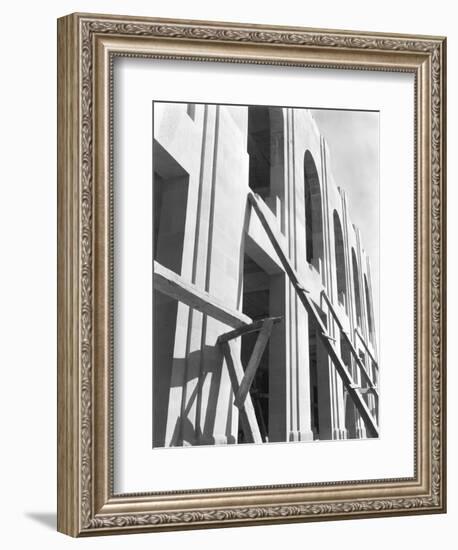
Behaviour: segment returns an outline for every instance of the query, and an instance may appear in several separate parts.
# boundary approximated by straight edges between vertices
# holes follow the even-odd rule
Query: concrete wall
[[[247,150],[248,108],[235,106],[196,105],[191,111],[186,104],[156,103],[154,113],[155,146],[162,148],[177,162],[188,177],[188,191],[181,274],[184,279],[224,301],[227,306],[241,310],[243,297],[243,260],[246,253],[270,276],[270,311],[284,316],[284,322],[275,328],[271,337],[269,377],[269,441],[332,439],[365,436],[364,425],[350,405],[339,377],[320,341],[313,352],[309,349],[309,319],[255,213],[247,208],[249,161]],[[327,294],[356,348],[365,351],[354,331],[357,326],[352,250],[355,254],[361,310],[359,330],[375,356],[377,348],[374,329],[370,335],[369,314],[373,320],[370,263],[362,245],[361,235],[349,218],[345,192],[339,188],[331,172],[330,153],[309,110],[284,108],[275,110],[271,147],[271,193],[265,200],[285,250],[327,325],[329,334],[336,339],[336,348],[340,352],[339,330],[322,297],[323,291]],[[231,328],[181,303],[178,307],[165,427],[164,445],[183,445],[237,442],[238,415],[226,366],[217,346],[216,338]],[[344,304],[338,301],[334,227],[334,211],[342,227],[346,288]],[[312,248],[320,254],[307,262],[308,213],[312,212],[316,222],[319,215],[321,231]],[[304,192],[308,170],[303,167],[306,151],[308,166],[312,163],[316,173],[310,207]],[[317,406],[319,427],[314,419],[311,409],[311,379],[318,388]],[[316,371],[310,372],[310,353],[316,357]],[[361,382],[355,365],[348,361],[357,382]],[[368,371],[373,367],[366,352],[364,358]],[[370,408],[376,404],[367,397]],[[352,434],[345,428],[350,422]]]

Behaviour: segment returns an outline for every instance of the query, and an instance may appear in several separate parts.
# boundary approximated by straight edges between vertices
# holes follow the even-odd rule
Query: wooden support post
[[[236,349],[234,340],[219,341],[218,342],[227,364],[233,390],[235,395],[237,393],[244,376],[244,371]],[[262,440],[253,405],[250,394],[248,394],[242,405],[239,409],[240,418],[243,430],[246,438],[249,442],[258,443],[262,443]]]
[[[223,343],[256,331],[260,331],[242,381],[241,386],[236,394],[234,404],[240,408],[250,388],[252,383],[261,358],[271,333],[274,324],[281,321],[283,317],[270,317],[253,322],[253,323],[226,333],[219,336],[218,341],[219,344]]]
[[[273,327],[274,321],[268,318],[269,319],[264,320],[260,331],[251,355],[242,380],[234,401],[234,405],[240,408],[245,401],[252,383],[269,338]]]

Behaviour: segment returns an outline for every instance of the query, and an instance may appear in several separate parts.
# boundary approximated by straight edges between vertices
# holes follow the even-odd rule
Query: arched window
[[[250,160],[249,165],[249,184],[252,189],[264,199],[269,195],[270,191],[271,142],[271,127],[269,111],[269,107],[259,106],[254,106],[248,108],[248,141],[247,146]]]
[[[369,288],[367,281],[366,275],[364,275],[364,281],[365,293],[368,325],[370,342],[374,343],[374,324],[372,314],[372,303],[370,299],[370,295]]]
[[[337,287],[338,302],[346,307],[347,301],[347,289],[346,280],[345,259],[343,237],[342,229],[339,217],[337,212],[335,209],[333,214],[334,232],[335,254]]]
[[[323,260],[323,231],[321,190],[316,165],[310,152],[306,151],[304,157],[304,191],[305,213],[306,247],[306,256],[307,262],[314,266],[319,271],[321,271],[321,264]]]
[[[361,300],[359,280],[359,273],[358,266],[354,249],[352,247],[352,258],[353,278],[353,282],[355,298],[355,306],[356,310],[357,324],[361,327],[362,323],[361,320]]]
[[[261,196],[277,217],[281,218],[281,225],[283,230],[284,222],[282,209],[284,200],[284,122],[282,109],[277,107],[251,106],[248,109],[248,134],[247,151],[249,155],[249,186],[256,193]]]

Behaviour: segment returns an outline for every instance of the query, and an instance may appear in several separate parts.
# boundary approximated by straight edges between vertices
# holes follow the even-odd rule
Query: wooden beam
[[[366,394],[370,393],[375,394],[375,392],[374,388],[369,387],[365,388],[360,388],[362,387],[358,388],[361,394]]]
[[[270,317],[256,321],[255,321],[250,324],[231,331],[223,334],[218,337],[218,341],[219,343],[227,341],[238,337],[243,336],[249,333],[254,332],[261,330],[266,320],[272,320],[273,324],[277,323],[282,321],[283,317],[279,316],[280,317]]]
[[[259,427],[261,438],[263,442],[268,442],[268,432],[263,416],[263,411],[260,402],[259,393],[252,398],[254,408],[257,415],[257,419],[259,419]]]
[[[322,290],[321,294],[325,301],[335,321],[338,326],[343,337],[351,352],[360,371],[371,389],[378,400],[378,393],[375,382],[372,379],[365,367],[356,350],[347,333],[344,329],[339,317],[326,293]]]
[[[374,365],[377,371],[379,370],[378,362],[377,362],[369,348],[365,340],[362,335],[358,329],[359,328],[355,328],[355,332],[358,336],[368,354]]]
[[[280,241],[276,233],[276,228],[272,227],[262,208],[266,208],[253,192],[248,192],[248,200],[256,213],[278,256],[286,273],[295,289],[297,294],[308,314],[310,319],[317,325],[318,330],[318,334],[335,367],[365,424],[368,433],[373,437],[378,437],[379,433],[377,424],[366,404],[359,392],[346,366],[337,353],[333,345],[329,340],[327,336],[327,330],[315,308],[313,301],[309,298],[304,290],[305,286],[301,282],[288,257],[281,246]]]
[[[242,380],[244,376],[244,370],[239,358],[238,350],[233,339],[228,341],[220,342],[219,345],[227,364],[229,374],[234,394],[238,392]],[[249,442],[258,443],[263,443],[250,394],[247,397],[239,410],[240,419],[245,436]]]
[[[213,318],[229,326],[236,328],[243,327],[252,323],[252,319],[237,310],[229,308],[219,300],[208,293],[200,289],[195,285],[185,280],[179,275],[165,267],[156,261],[154,261],[153,284],[153,288]]]
[[[263,323],[251,355],[242,380],[234,401],[234,405],[240,408],[245,401],[254,378],[266,346],[268,342],[274,323],[273,319],[268,319],[263,320]]]

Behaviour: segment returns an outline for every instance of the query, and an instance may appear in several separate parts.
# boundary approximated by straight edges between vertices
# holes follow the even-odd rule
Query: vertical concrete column
[[[177,309],[175,337],[173,352],[172,370],[167,418],[166,441],[166,445],[178,445],[183,442],[182,421],[182,404],[186,389],[186,367],[188,347],[188,334],[190,318],[190,308],[179,301]],[[181,276],[185,278],[189,278],[189,263],[185,256],[185,249],[192,250],[193,244],[191,235],[193,231],[191,222],[185,231],[183,249],[183,260],[181,272]],[[189,443],[193,442],[193,436],[191,436]],[[174,200],[174,206],[179,206]],[[161,232],[159,232],[159,240],[161,237]]]
[[[350,221],[348,213],[347,199],[345,193],[341,188],[340,192],[342,201],[342,225],[344,244],[345,257],[347,269],[346,278],[347,283],[348,305],[349,335],[352,342],[356,347],[355,331],[356,325],[355,291],[353,284],[353,268],[351,254],[351,250],[354,239],[354,229]],[[353,436],[358,438],[365,437],[364,423],[352,403],[351,399],[347,394],[346,398],[347,404],[346,409],[346,413],[354,426]],[[359,383],[358,372],[354,359],[351,356],[350,360],[352,365],[351,373],[355,383]]]
[[[317,359],[317,381],[319,390],[318,393],[318,401],[319,439],[324,440],[334,439],[333,434],[334,430],[333,395],[333,381],[331,377],[332,373],[330,366],[329,356],[321,340],[317,337]]]
[[[363,290],[364,298],[364,309],[365,307],[367,333],[366,344],[372,349],[375,357],[375,346],[372,342],[371,333],[369,322],[369,316],[373,317],[371,322],[375,323],[372,306],[372,297],[371,286],[369,282],[370,277],[369,274],[369,259],[362,251],[361,255],[362,259],[361,261]],[[369,408],[374,416],[377,417],[378,412],[376,406],[376,400],[374,395],[370,393],[366,394],[366,398]],[[372,365],[372,361],[368,353],[363,349],[365,361],[364,362],[366,370],[375,382],[375,380]],[[373,327],[374,343],[375,341],[375,327]],[[367,281],[367,295],[366,292],[366,286],[365,281]]]
[[[200,155],[203,127],[203,109],[198,109],[200,116],[189,117],[185,104],[158,104],[155,108],[154,135],[155,185],[163,178],[159,193],[154,197],[161,202],[153,205],[154,210],[161,211],[155,249],[157,260],[187,281],[194,282],[195,245],[198,222],[197,212],[200,198]],[[192,394],[195,401],[193,366],[190,361],[190,338],[193,334],[192,312],[188,306],[172,300],[170,304],[156,295],[156,314],[161,316],[159,324],[155,326],[155,340],[153,346],[157,345],[158,337],[162,345],[155,349],[155,387],[153,395],[156,403],[163,404],[162,412],[166,426],[161,427],[160,436],[164,445],[194,444],[195,440],[195,422],[188,423],[189,404],[188,397]],[[162,389],[169,394],[158,398],[157,392],[162,390],[156,375],[158,368],[161,375],[168,376],[168,389]]]
[[[366,297],[364,289],[364,278],[363,280],[364,272],[363,259],[364,253],[362,249],[361,240],[360,230],[355,228],[356,240],[356,254],[358,266],[359,278],[360,293],[361,299],[361,305],[362,313],[361,311],[362,323],[361,332],[366,342],[370,341],[369,340],[369,335],[367,314],[367,310]]]
[[[328,158],[327,145],[323,137],[321,137],[322,196],[323,196],[323,226],[324,256],[325,260],[323,268],[324,274],[325,288],[328,296],[332,303],[337,305],[337,268],[335,258],[335,248],[333,224],[333,213],[329,198],[328,165]],[[331,439],[346,439],[345,418],[345,407],[344,390],[342,382],[331,359],[328,358],[330,396],[331,418],[332,432]],[[336,339],[334,345],[339,356],[341,356],[340,343],[340,329],[336,324],[333,315],[326,306],[327,314],[327,324],[330,335]]]
[[[373,331],[373,339],[368,344],[371,348],[374,358],[378,361],[377,328],[377,326],[373,306],[373,297],[371,273],[371,268],[369,258],[366,256],[366,273],[370,303],[369,305],[372,318],[374,324]],[[378,374],[377,370],[373,365],[372,361],[368,356],[368,371],[371,375],[374,382],[378,386]],[[370,394],[370,404],[374,416],[378,418],[379,413],[377,400],[374,395]]]
[[[209,235],[209,222],[211,198],[212,166],[212,156],[214,144],[215,112],[215,106],[196,105],[194,109],[194,124],[200,128],[200,143],[196,206],[192,215],[196,218],[194,237],[194,250],[192,261],[191,282],[203,290],[207,290],[206,276],[207,272],[207,254]],[[188,339],[186,365],[186,386],[182,401],[182,431],[184,441],[194,444],[202,443],[202,428],[200,424],[200,414],[203,359],[202,349],[203,345],[203,332],[206,321],[206,316],[197,310],[191,310],[188,329]]]
[[[215,121],[215,133],[212,168],[212,180],[207,267],[208,292],[221,300],[231,308],[238,308],[241,291],[243,267],[243,242],[248,184],[248,158],[246,145],[247,127],[247,107],[216,106]],[[232,329],[207,316],[205,328],[203,378],[200,413],[202,432],[202,442],[221,443],[236,442],[237,438],[238,416],[233,403],[232,387],[227,367],[216,344],[217,336]]]
[[[288,280],[289,300],[288,318],[289,328],[289,344],[290,386],[289,390],[290,420],[289,440],[294,441],[299,441],[299,433],[297,377],[297,366],[298,360],[297,343],[297,299],[295,291],[290,282]],[[288,211],[288,238],[289,256],[296,268],[296,236],[297,232],[296,219],[296,185],[295,158],[294,109],[288,109],[288,124],[287,128],[288,150],[288,155],[287,159],[288,167],[288,176],[289,198],[287,207]]]
[[[354,336],[354,298],[351,269],[352,271],[351,258],[351,247],[349,239],[349,232],[350,230],[347,206],[346,195],[344,191],[340,188],[339,192],[341,197],[341,206],[342,216],[341,221],[343,236],[343,244],[345,260],[346,270],[347,305],[347,314],[350,325],[350,337],[353,342]]]
[[[288,440],[289,410],[287,397],[289,384],[285,345],[286,343],[286,331],[285,322],[275,325],[270,336],[269,347],[269,399],[268,406],[269,410],[268,431],[269,442],[283,442]],[[269,302],[269,310],[271,316],[285,316],[286,294],[286,278],[284,274],[270,275]]]
[[[198,378],[196,372],[198,368],[199,356],[198,345],[195,340],[199,341],[200,337],[199,317],[198,312],[180,303],[179,308],[177,328],[180,327],[180,335],[176,339],[176,346],[179,338],[180,350],[185,342],[185,359],[183,367],[183,389],[180,412],[181,426],[181,440],[183,445],[194,445],[196,441],[195,411],[196,395],[196,389]],[[183,256],[182,277],[189,281],[194,282],[195,276],[196,237],[198,220],[197,213],[200,199],[199,195],[200,163],[196,164],[190,176],[190,187],[188,195],[188,207],[185,214],[186,220],[185,238]],[[182,211],[175,209],[175,215],[180,217]],[[183,316],[179,313],[183,307]]]
[[[362,261],[362,251],[360,233],[359,229],[354,228],[355,238],[355,247],[356,259],[358,267],[358,280],[361,308],[361,325],[360,330],[366,342],[368,338],[366,307],[364,288],[363,284]],[[358,432],[363,439],[367,436],[367,430],[361,417],[358,423]],[[358,368],[358,385],[361,387],[365,386],[360,369]],[[360,343],[356,342],[357,344],[356,349],[360,349]]]
[[[290,284],[287,276],[283,273],[270,276],[269,303],[270,316],[283,316],[283,323],[274,326],[270,339],[269,352],[269,442],[283,442],[289,440],[289,430],[291,414],[289,351],[290,324],[289,322]],[[287,202],[290,196],[288,188],[288,153],[289,149],[288,132],[288,110],[279,108],[271,111],[271,167],[270,171],[271,185],[271,209],[275,214],[280,231],[284,234],[289,233],[286,226],[287,222]]]
[[[270,183],[271,187],[270,194],[270,206],[277,218],[282,233],[285,234],[285,177],[286,141],[285,137],[287,136],[286,125],[286,109],[271,109],[270,119],[271,133],[271,152]]]
[[[318,377],[320,388],[328,387],[328,392],[322,392],[319,397],[320,419],[320,436],[324,439],[340,439],[338,420],[338,396],[336,390],[336,375],[335,368],[328,354],[324,351],[320,341],[318,352]],[[329,202],[328,193],[326,144],[320,135],[320,160],[321,176],[320,180],[322,197],[323,239],[323,263],[321,276],[324,288],[330,300],[334,301],[333,273],[334,263],[331,258],[331,252],[329,220]],[[335,338],[335,324],[331,312],[325,306],[327,328],[329,334]],[[326,411],[330,417],[324,417]]]
[[[374,336],[372,343],[371,341],[373,354],[377,361],[378,355],[377,330],[377,326],[376,317],[375,318],[373,303],[374,305],[374,298],[372,282],[371,268],[371,264],[369,259],[366,255],[366,274],[367,278],[368,290],[370,298],[370,307],[372,318],[374,325],[374,332],[373,336]]]
[[[309,340],[308,338],[309,324],[308,316],[300,303],[297,313],[296,323],[297,345],[297,355],[298,359],[297,366],[297,391],[296,404],[298,416],[297,439],[301,441],[313,440],[313,432],[311,428],[311,411],[310,402],[311,398],[309,364]]]
[[[313,432],[311,428],[311,406],[309,340],[309,321],[308,316],[294,289],[290,283],[290,341],[291,387],[290,391],[291,407],[291,417],[290,440],[299,441],[313,440]],[[290,257],[296,270],[307,284],[306,275],[308,270],[306,262],[305,215],[304,192],[304,177],[303,166],[305,150],[298,135],[300,124],[296,119],[297,110],[291,109],[289,113],[289,141],[290,145],[289,158],[289,202],[288,206],[289,226]]]

